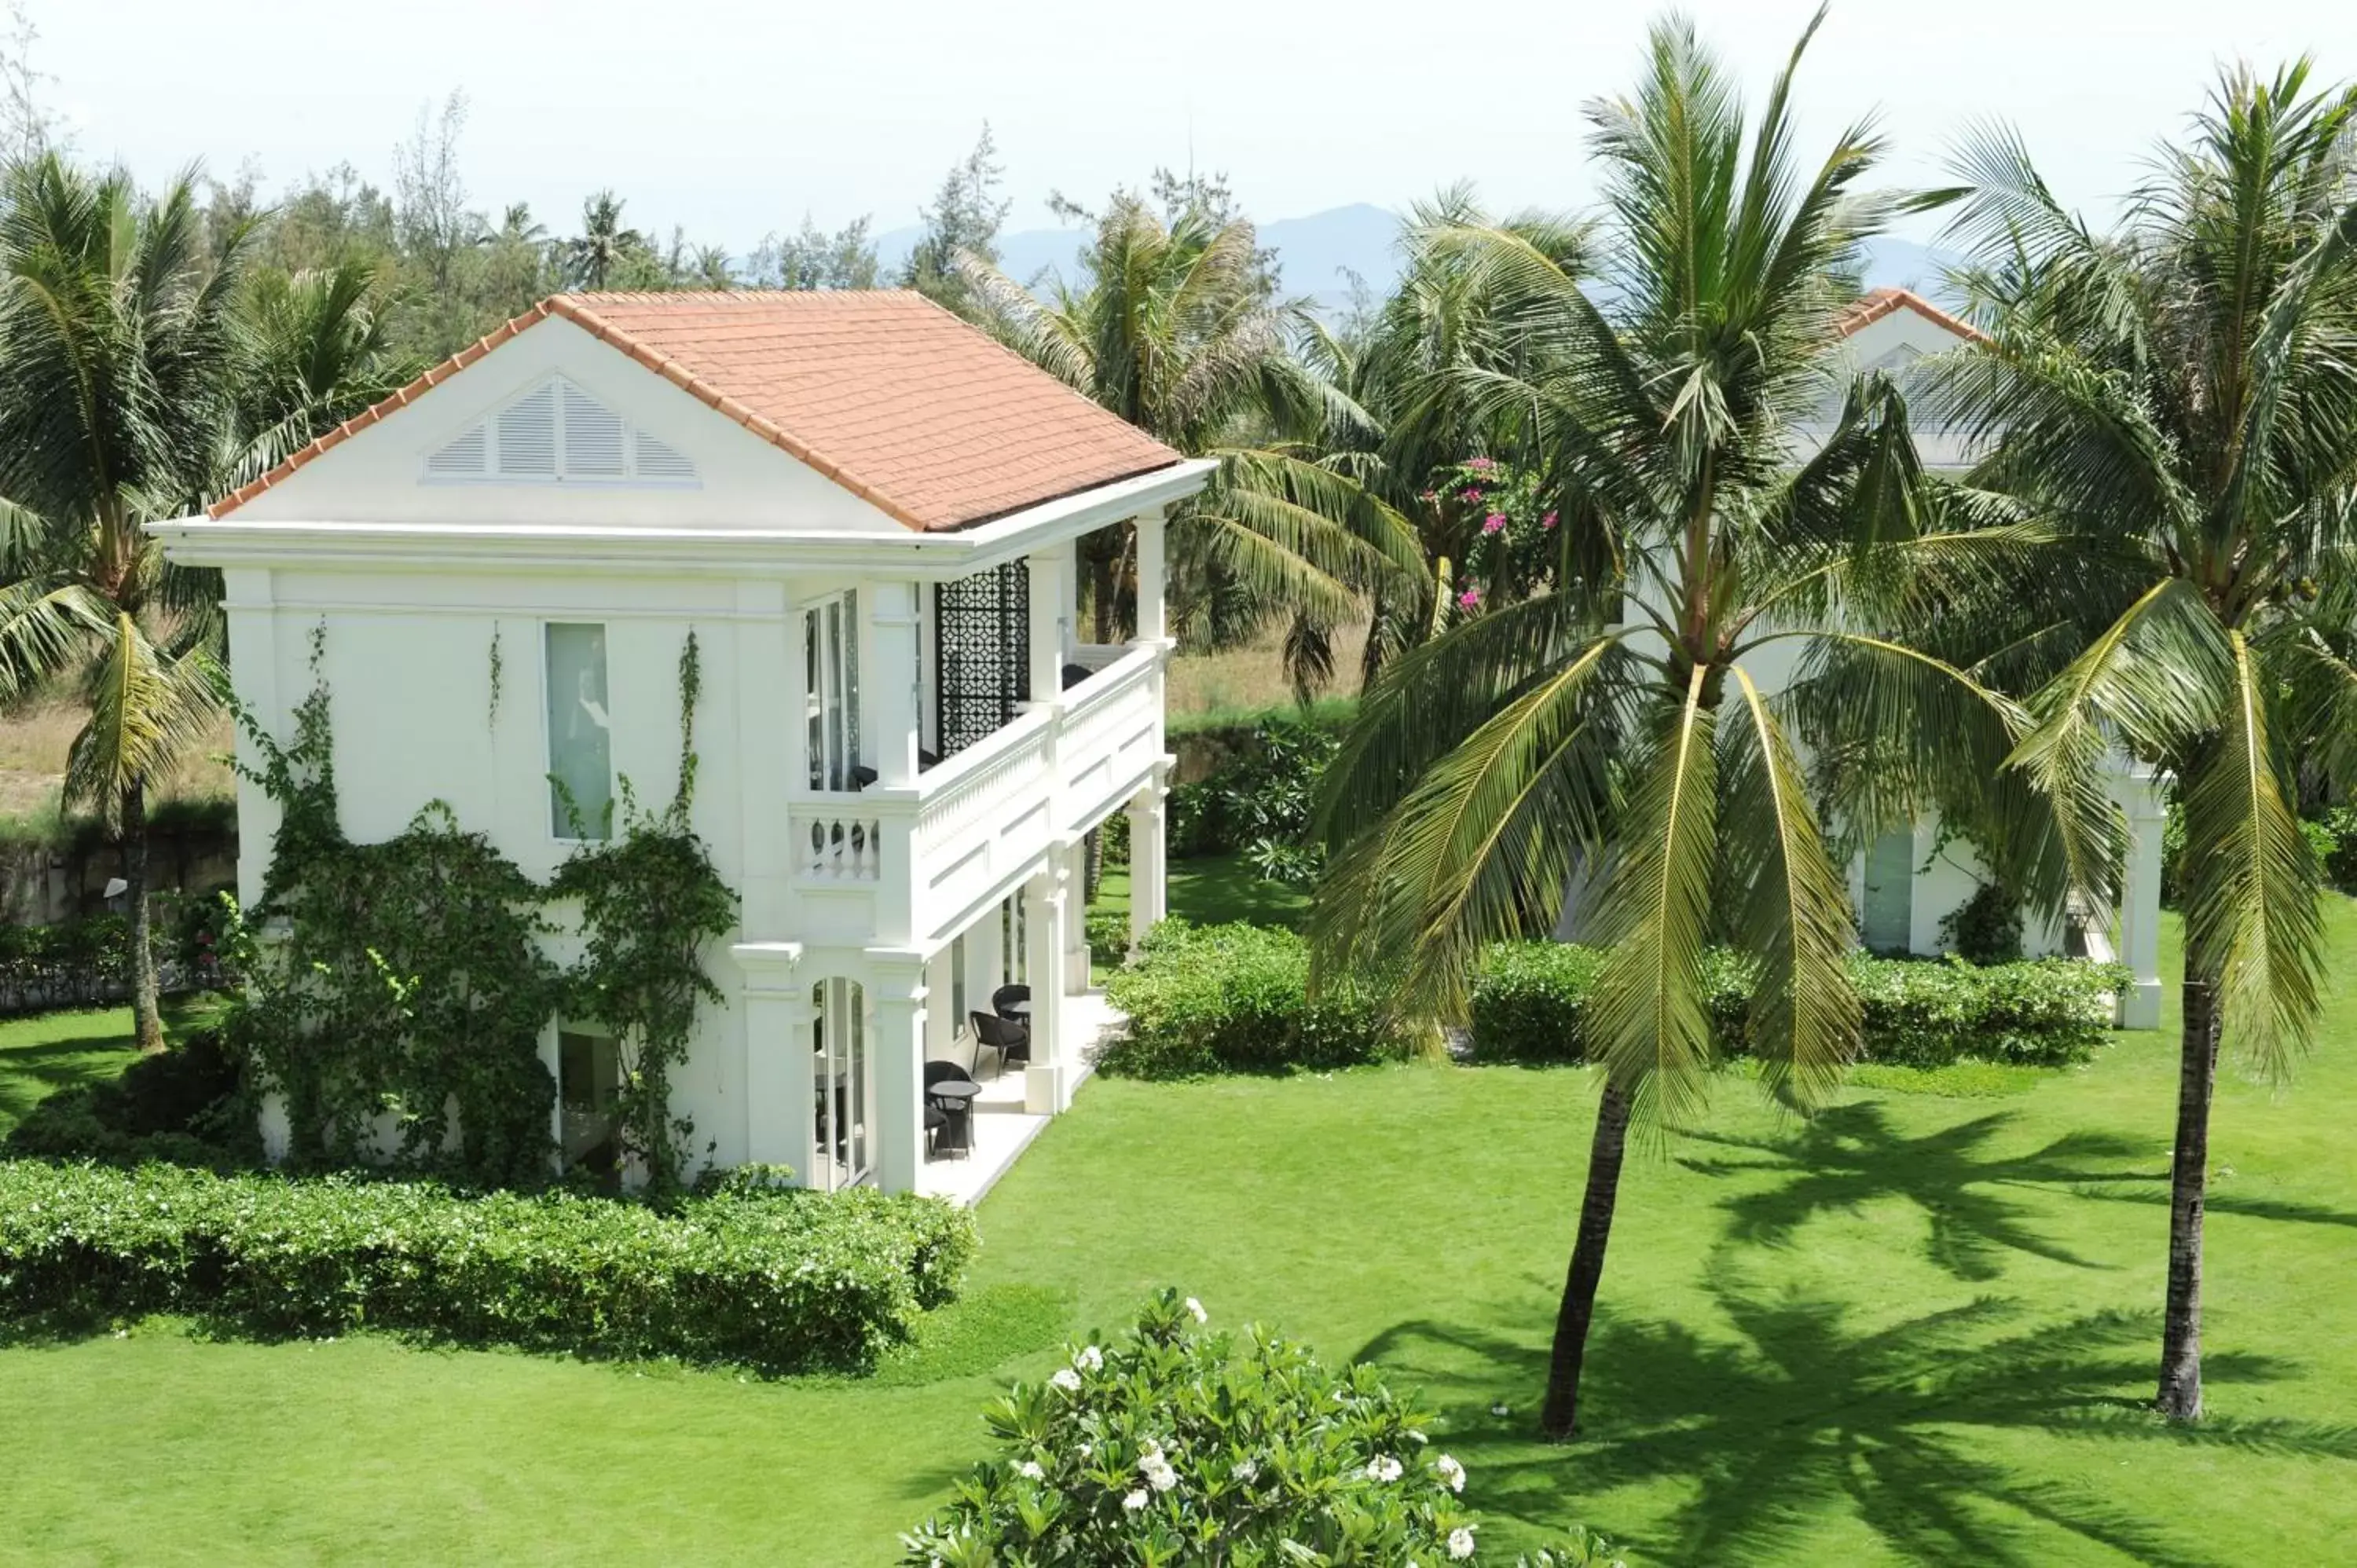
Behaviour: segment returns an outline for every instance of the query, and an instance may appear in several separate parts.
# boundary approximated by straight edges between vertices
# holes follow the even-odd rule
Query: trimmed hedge
[[[1126,1032],[1100,1049],[1097,1069],[1110,1075],[1170,1079],[1222,1072],[1275,1072],[1340,1068],[1405,1057],[1409,1043],[1368,998],[1341,990],[1308,1000],[1308,947],[1297,933],[1243,923],[1197,927],[1173,918],[1157,926],[1137,962],[1115,972],[1107,982],[1108,997],[1130,1019]]]
[[[74,1316],[183,1312],[260,1336],[327,1336],[365,1326],[418,1333],[440,1339],[592,1355],[735,1362],[773,1372],[869,1369],[882,1349],[909,1337],[917,1313],[948,1301],[976,1241],[970,1215],[938,1199],[856,1189],[836,1195],[739,1187],[662,1210],[629,1201],[561,1194],[462,1196],[432,1183],[217,1175],[155,1164],[135,1170],[0,1161],[0,1313]]]
[[[1412,1038],[1363,994],[1344,988],[1308,1000],[1308,945],[1294,932],[1244,924],[1195,927],[1172,919],[1157,928],[1140,961],[1110,977],[1108,997],[1131,1018],[1127,1033],[1101,1048],[1098,1069],[1117,1076],[1167,1079],[1216,1073],[1323,1069],[1405,1058]],[[1977,967],[1957,960],[1895,960],[1853,955],[1848,971],[1864,1005],[1864,1060],[1933,1068],[1965,1058],[2017,1065],[2058,1066],[2088,1060],[2112,1027],[2111,994],[2129,982],[2123,969],[2058,958]],[[1538,1063],[1584,1060],[1586,1010],[1606,958],[1600,950],[1550,941],[1501,944],[1486,952],[1474,981],[1470,1023],[1477,1059]],[[1755,967],[1730,950],[1713,950],[1705,956],[1706,1003],[1722,1052],[1745,1054]]]
[[[2122,969],[2061,958],[1977,966],[1957,960],[1895,960],[1855,954],[1847,968],[1863,1004],[1863,1060],[1913,1067],[1938,1067],[1966,1058],[2017,1065],[2060,1066],[2088,1060],[2112,1026],[2111,995],[2129,981]],[[1471,1023],[1475,1052],[1483,1059],[1566,1063],[1586,1058],[1585,1012],[1605,959],[1600,950],[1549,941],[1502,944],[1485,954],[1473,988]],[[1736,954],[1718,949],[1706,956],[1706,1002],[1722,1052],[1745,1053],[1752,967]]]

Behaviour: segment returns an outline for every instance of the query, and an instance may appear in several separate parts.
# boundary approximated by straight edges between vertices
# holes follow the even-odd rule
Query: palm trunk
[[[2180,990],[2182,1019],[2179,1108],[2172,1164],[2168,1278],[2161,1366],[2156,1407],[2171,1420],[2194,1420],[2201,1414],[2201,1335],[2203,1236],[2210,1112],[2213,1096],[2221,1026],[2215,987],[2190,952]]]
[[[1099,552],[1091,564],[1093,639],[1098,645],[1111,645],[1118,640],[1117,599],[1118,555],[1114,551],[1103,548],[1101,542]]]
[[[124,871],[130,910],[134,1012],[137,1044],[142,1052],[157,1053],[165,1048],[158,999],[158,983],[154,957],[147,892],[149,847],[144,808],[144,783],[135,781],[124,789],[122,800],[122,829],[125,849]]]
[[[1586,1346],[1612,1223],[1631,1112],[1630,1101],[1619,1088],[1607,1081],[1597,1113],[1579,1225],[1558,1311],[1541,1424],[1543,1433],[1549,1440],[1565,1441],[1575,1435],[1578,1393]]]

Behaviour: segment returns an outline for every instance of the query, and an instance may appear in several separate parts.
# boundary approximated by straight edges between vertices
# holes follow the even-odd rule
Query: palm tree
[[[2279,1075],[2298,1052],[2317,1008],[2319,873],[2296,819],[2296,760],[2304,754],[2343,786],[2357,776],[2357,668],[2348,658],[2357,602],[2345,588],[2357,558],[2357,93],[2310,91],[2304,59],[2266,81],[2240,70],[2224,76],[2184,145],[2167,150],[2114,234],[2101,237],[2058,205],[2015,134],[1994,127],[1964,145],[1955,235],[1970,247],[1978,317],[1993,340],[1941,368],[1939,392],[1990,450],[1978,481],[2011,491],[2052,518],[2088,563],[2076,585],[2095,618],[2066,666],[2030,700],[2037,723],[2015,762],[2055,795],[2081,881],[2101,892],[2112,878],[2110,815],[2084,802],[2083,780],[2116,742],[2173,780],[2183,811],[2186,943],[2164,1342],[2156,1404],[2178,1420],[2201,1413],[2201,1242],[2209,1120],[2221,1036],[2230,1034],[2259,1069]]]
[[[564,270],[568,280],[576,286],[593,290],[604,289],[614,274],[645,253],[648,242],[638,231],[622,226],[623,202],[609,189],[601,189],[584,201],[581,235],[564,242]]]
[[[1789,94],[1813,21],[1748,135],[1740,98],[1684,19],[1656,23],[1637,93],[1586,111],[1605,178],[1592,297],[1552,249],[1509,229],[1445,221],[1419,238],[1489,302],[1484,330],[1512,336],[1437,363],[1423,396],[1459,406],[1552,496],[1565,541],[1552,590],[1463,622],[1400,658],[1372,688],[1323,784],[1318,821],[1335,857],[1312,925],[1320,977],[1366,975],[1420,1014],[1460,1016],[1471,961],[1487,941],[1550,929],[1575,881],[1594,889],[1580,916],[1609,956],[1586,1029],[1603,1078],[1577,1230],[1558,1310],[1542,1425],[1555,1438],[1574,1433],[1583,1359],[1631,1127],[1683,1121],[1700,1101],[1714,1049],[1700,971],[1707,940],[1727,940],[1759,962],[1749,1030],[1770,1090],[1803,1110],[1818,1101],[1857,1048],[1860,1010],[1845,970],[1854,931],[1845,881],[1802,768],[1793,730],[1823,754],[1848,736],[1873,743],[1876,783],[1845,804],[1842,830],[1863,836],[1928,804],[1975,798],[2012,746],[2018,714],[1964,671],[1878,629],[1930,618],[2027,550],[2030,530],[1922,481],[1900,394],[1879,379],[1844,389],[1835,375],[1837,315],[1855,296],[1858,248],[1901,204],[1857,188],[1881,148],[1868,126],[1849,127],[1813,169],[1796,158]],[[1833,396],[1842,410],[1831,435],[1796,467],[1794,424]],[[1799,650],[1804,680],[1780,697],[1777,672]]]
[[[1167,217],[1140,197],[1121,193],[1109,203],[1082,259],[1079,287],[1055,282],[1045,300],[970,252],[958,264],[978,318],[1006,344],[1103,405],[1189,455],[1215,456],[1221,465],[1211,484],[1173,522],[1174,614],[1180,637],[1214,645],[1234,641],[1283,617],[1300,628],[1329,628],[1351,617],[1378,585],[1422,582],[1422,562],[1412,525],[1383,499],[1319,459],[1336,429],[1364,423],[1364,414],[1288,351],[1307,313],[1297,303],[1278,299],[1251,223],[1190,204]],[[1125,532],[1109,529],[1085,543],[1099,639],[1115,637],[1133,546]],[[1322,672],[1299,630],[1289,641],[1297,684]]]
[[[352,259],[334,266],[288,274],[265,271],[252,276],[235,324],[239,361],[232,371],[236,442],[231,482],[240,484],[267,470],[324,431],[347,420],[404,385],[425,367],[420,359],[393,346],[382,263]]]
[[[189,177],[182,176],[155,202],[142,202],[124,172],[93,177],[50,153],[11,168],[0,201],[0,488],[13,516],[5,588],[0,588],[0,700],[15,700],[70,677],[84,682],[91,717],[70,747],[65,801],[96,811],[126,846],[137,1035],[143,1049],[162,1048],[145,892],[145,800],[148,786],[171,773],[212,725],[224,703],[210,582],[166,564],[142,524],[193,509],[219,470],[234,417],[230,372],[239,355],[233,307],[242,233],[231,237],[224,261],[210,257]]]

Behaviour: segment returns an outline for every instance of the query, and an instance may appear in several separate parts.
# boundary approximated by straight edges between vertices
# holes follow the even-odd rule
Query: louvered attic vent
[[[676,449],[640,431],[563,377],[550,378],[426,456],[424,478],[435,481],[497,480],[621,484],[694,485],[699,478],[694,464]]]

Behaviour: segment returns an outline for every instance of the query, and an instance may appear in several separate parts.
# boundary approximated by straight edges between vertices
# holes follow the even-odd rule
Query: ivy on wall
[[[692,1126],[669,1110],[670,1069],[688,1053],[699,1002],[723,999],[701,961],[705,944],[734,927],[737,903],[689,822],[694,777],[694,717],[701,682],[693,631],[681,656],[683,728],[679,789],[662,811],[641,810],[624,779],[624,819],[614,840],[581,845],[546,886],[535,882],[480,833],[465,832],[446,802],[429,802],[399,836],[378,844],[352,843],[339,825],[322,627],[311,636],[314,689],[296,709],[293,737],[282,746],[248,711],[239,716],[261,759],[249,775],[281,807],[282,822],[256,918],[270,935],[240,939],[253,983],[223,1026],[253,1083],[267,1083],[285,1095],[294,1161],[305,1167],[378,1163],[380,1130],[396,1133],[389,1163],[478,1186],[532,1186],[549,1178],[555,1083],[538,1052],[544,1027],[555,1016],[602,1025],[616,1036],[623,1066],[617,1106],[624,1152],[657,1195],[677,1189]],[[583,956],[561,967],[545,953],[560,902],[575,908]]]

